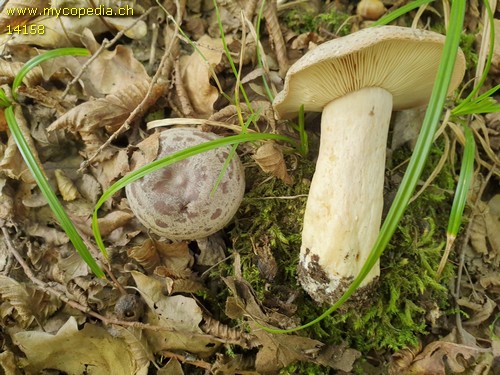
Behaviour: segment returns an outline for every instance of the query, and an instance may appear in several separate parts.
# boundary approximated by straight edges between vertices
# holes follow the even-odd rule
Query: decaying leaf
[[[149,77],[143,64],[136,59],[131,48],[123,45],[117,45],[115,49],[102,51],[93,63],[84,70],[81,79],[85,92],[92,97],[101,97],[105,95],[117,93],[123,90],[127,90],[130,85],[137,82],[149,82]],[[100,44],[96,41],[95,37],[89,30],[85,30],[83,37],[83,41],[87,49],[93,54],[100,48]]]
[[[267,142],[260,146],[257,150],[253,158],[265,173],[270,173],[279,178],[283,181],[288,184],[292,184],[293,180],[288,174],[282,151],[274,142]]]
[[[44,8],[49,6],[49,0],[9,0],[6,4],[2,2],[2,11],[0,14],[0,33],[6,31],[7,26],[23,25],[29,20],[34,17],[32,14],[32,10],[43,11]],[[10,9],[14,10],[19,8],[26,9],[25,14],[23,15],[16,14],[16,16],[13,16],[8,13],[6,9]]]
[[[481,214],[475,216],[471,229],[471,244],[474,250],[479,254],[483,254],[483,259],[497,268],[500,264],[500,194],[496,194],[486,205],[483,201],[478,203],[478,207],[481,212]]]
[[[0,292],[1,300],[9,303],[15,310],[19,319],[17,319],[19,324],[24,327],[28,327],[34,319],[38,319],[38,321],[42,321],[48,316],[54,313],[60,307],[61,303],[59,300],[27,285],[21,284],[14,280],[6,276],[0,275]]]
[[[79,105],[62,116],[53,123],[48,129],[50,131],[58,129],[66,129],[76,132],[92,132],[98,129],[105,128],[109,131],[112,132],[122,125],[130,114],[141,102],[145,97],[148,87],[148,81],[140,81],[131,84],[121,91],[93,101],[88,101]]]
[[[18,73],[24,65],[23,63],[6,61],[0,58],[0,78],[2,81],[2,83],[6,83],[11,84]],[[42,77],[42,69],[39,65],[30,70],[28,74],[23,78],[23,83],[28,86],[33,86],[37,84],[41,81]],[[3,15],[3,12],[0,14]]]
[[[206,336],[199,327],[203,317],[201,310],[194,299],[179,295],[166,297],[162,292],[163,287],[160,281],[137,272],[131,272],[138,289],[144,299],[150,310],[146,315],[146,321],[151,324],[155,325],[159,325],[171,330],[169,331],[149,331],[145,332],[147,339],[151,346],[156,351],[167,350],[183,350],[203,356],[211,355],[217,347],[219,343],[213,341],[210,337]]]
[[[161,264],[161,260],[158,252],[152,240],[148,239],[138,246],[133,247],[127,250],[127,255],[131,258],[137,261],[145,270],[149,272],[153,272],[155,268]]]
[[[123,339],[127,345],[136,363],[137,368],[142,369],[138,372],[144,371],[147,374],[147,369],[151,361],[155,361],[153,353],[146,339],[142,330],[136,329],[131,327],[127,328],[119,326],[113,326],[113,334]]]
[[[80,196],[78,191],[76,187],[71,180],[65,174],[63,170],[59,169],[54,171],[57,185],[62,197],[64,201],[71,201],[76,199]]]
[[[55,369],[70,374],[83,374],[89,371],[94,375],[125,374],[138,374],[143,375],[147,374],[147,368],[140,368],[125,342],[118,338],[112,336],[104,329],[88,323],[80,332],[75,318],[71,317],[55,335],[43,332],[35,331],[20,332],[14,335],[14,341],[27,356],[24,366],[26,370],[32,373],[39,373],[44,369]]]
[[[158,370],[157,374],[160,375],[184,375],[184,370],[183,372],[182,366],[178,360],[174,358],[171,358],[167,364],[162,368]]]
[[[198,44],[199,52],[195,51],[189,56],[185,56],[180,59],[181,73],[184,86],[192,106],[199,117],[208,118],[213,112],[213,105],[218,98],[219,94],[217,88],[209,83],[215,68],[222,60],[224,54],[222,40],[220,39],[213,39],[206,35],[199,39]]]
[[[11,375],[20,375],[21,373],[18,368],[15,357],[13,353],[7,350],[6,350],[1,353],[0,354],[0,370],[3,370],[2,374]]]

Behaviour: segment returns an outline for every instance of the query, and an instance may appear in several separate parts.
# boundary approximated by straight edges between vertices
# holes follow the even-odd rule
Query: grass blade
[[[12,92],[13,98],[17,100],[17,90],[21,84],[24,78],[33,68],[46,61],[57,57],[69,55],[76,56],[87,56],[91,54],[87,49],[83,48],[61,48],[45,52],[28,60],[23,66],[16,76],[12,85]]]
[[[463,213],[467,199],[468,192],[473,178],[473,173],[475,149],[475,141],[471,130],[468,126],[464,126],[465,142],[464,152],[461,165],[460,174],[454,198],[447,231],[447,242],[445,251],[438,267],[437,276],[441,274],[446,264],[452,246],[455,240],[462,221]]]
[[[372,26],[378,26],[385,25],[393,21],[398,18],[414,9],[431,2],[435,0],[415,0],[405,5],[386,15],[381,18],[377,21],[372,24]]]
[[[104,274],[87,248],[78,232],[53,191],[47,179],[39,167],[36,160],[29,147],[17,123],[14,112],[14,106],[9,106],[5,111],[5,115],[9,128],[21,154],[45,198],[46,198],[51,209],[81,257],[87,264],[97,277],[103,278]]]

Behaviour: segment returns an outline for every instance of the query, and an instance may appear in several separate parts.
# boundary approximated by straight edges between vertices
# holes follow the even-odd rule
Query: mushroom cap
[[[297,114],[299,108],[303,103],[305,111],[321,112],[326,104],[346,94],[367,87],[380,87],[393,94],[393,110],[400,110],[426,105],[430,97],[440,61],[445,40],[443,35],[428,31],[395,26],[381,26],[365,29],[347,36],[326,42],[307,53],[294,64],[287,73],[283,90],[275,98],[273,105],[280,118],[290,118]],[[465,72],[465,58],[463,52],[459,49],[448,93],[452,93],[462,80]]]
[[[130,207],[140,222],[154,233],[173,240],[192,240],[202,238],[214,233],[228,224],[240,206],[244,193],[245,185],[244,170],[237,154],[233,156],[215,192],[211,195],[212,190],[231,150],[229,146],[221,147],[184,159],[152,173],[126,186],[126,193]],[[160,136],[160,148],[157,159],[190,147],[213,140],[221,138],[217,135],[190,128],[174,128],[162,132]]]

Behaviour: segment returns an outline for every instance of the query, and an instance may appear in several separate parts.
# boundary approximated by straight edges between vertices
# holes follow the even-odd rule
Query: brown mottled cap
[[[390,92],[393,96],[393,109],[400,110],[427,104],[435,81],[446,37],[438,33],[416,29],[394,26],[382,26],[370,28],[324,43],[307,53],[292,66],[286,75],[284,89],[276,97],[273,103],[274,108],[281,118],[292,118],[303,103],[306,111],[321,112],[326,104],[348,93],[367,87],[380,87]],[[459,84],[463,78],[465,70],[465,58],[463,52],[459,49],[449,89],[450,94]]]

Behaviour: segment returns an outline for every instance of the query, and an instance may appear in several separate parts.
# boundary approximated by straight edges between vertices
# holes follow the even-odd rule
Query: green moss
[[[306,330],[306,334],[327,344],[338,344],[343,341],[365,353],[371,350],[396,349],[416,344],[418,336],[427,333],[428,325],[425,316],[430,306],[437,304],[442,311],[448,308],[448,293],[445,284],[452,274],[452,267],[447,267],[440,282],[436,282],[435,275],[445,242],[446,225],[454,186],[454,179],[449,167],[445,167],[433,183],[416,201],[409,205],[396,233],[381,259],[381,275],[377,289],[365,306],[336,313]],[[234,248],[241,256],[242,274],[252,285],[259,300],[264,303],[270,297],[284,301],[288,296],[279,297],[283,289],[298,291],[299,295],[293,302],[297,307],[296,315],[305,323],[320,315],[327,307],[315,304],[297,285],[296,275],[301,239],[302,220],[306,198],[284,199],[279,198],[307,194],[314,169],[314,161],[306,159],[301,159],[296,170],[291,173],[296,183],[291,187],[261,172],[257,167],[247,168],[248,192],[238,215],[231,236]],[[277,274],[272,281],[267,280],[259,266],[259,258],[254,250],[257,246],[268,246],[277,264]],[[443,146],[439,143],[433,146],[423,179],[430,175],[441,157]],[[410,156],[410,150],[401,150],[394,154],[396,166]]]
[[[338,36],[346,36],[350,31],[350,24],[346,22],[349,17],[348,14],[333,10],[328,13],[315,14],[311,12],[295,10],[290,10],[285,16],[285,22],[289,29],[297,33],[318,32],[321,30],[327,31],[331,33],[337,33]]]

